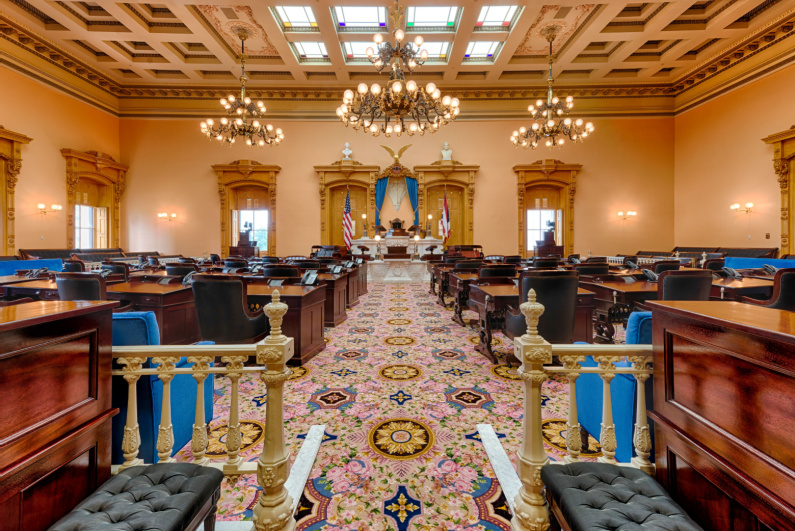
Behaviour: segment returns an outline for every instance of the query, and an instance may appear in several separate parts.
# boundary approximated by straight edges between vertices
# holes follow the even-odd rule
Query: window
[[[94,216],[94,207],[79,204],[75,206],[75,248],[94,248],[94,235],[95,231]]]
[[[282,23],[285,28],[294,27],[316,27],[317,23],[312,10],[310,7],[294,6],[276,6],[276,10]]]
[[[249,240],[253,242],[256,241],[256,245],[262,252],[266,252],[268,248],[268,240],[269,210],[240,210],[239,220],[241,231],[245,231],[247,226],[250,227],[249,234]]]
[[[476,26],[509,26],[517,9],[517,6],[484,6],[481,9]]]
[[[465,58],[493,57],[497,49],[501,43],[497,41],[471,41],[468,46],[465,54]]]
[[[383,7],[360,7],[334,7],[337,23],[339,27],[386,27],[386,9]]]
[[[454,27],[459,7],[408,7],[406,22],[408,29],[414,26],[437,27]]]
[[[327,58],[328,56],[324,42],[295,42],[294,45],[300,57],[305,59],[308,58]]]
[[[555,223],[556,217],[556,211],[553,209],[540,209],[527,209],[527,251],[536,248],[536,241],[543,241],[543,233],[550,229],[549,223]]]

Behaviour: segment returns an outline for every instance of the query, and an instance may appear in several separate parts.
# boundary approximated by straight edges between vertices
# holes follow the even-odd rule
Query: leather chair
[[[580,264],[573,264],[573,270],[578,272],[581,275],[594,275],[609,274],[609,265],[606,263],[582,263]]]
[[[171,276],[179,276],[183,277],[189,275],[187,274],[198,272],[199,268],[195,264],[189,263],[178,264],[167,264],[165,267],[166,275]]]
[[[84,262],[80,260],[71,259],[63,260],[63,272],[85,272],[85,266]]]
[[[627,263],[630,262],[635,263],[633,264],[638,265],[638,257],[633,255],[634,256],[624,256],[622,259],[622,265],[627,266]]]
[[[302,276],[299,268],[293,265],[287,264],[280,264],[276,265],[265,266],[260,275],[266,278],[280,278],[284,277],[291,278],[299,278]]]
[[[178,263],[183,264],[193,264],[197,262],[194,258],[186,257],[179,257],[178,259]]]
[[[658,300],[695,301],[705,301],[709,300],[713,279],[711,271],[699,270],[694,271],[682,270],[668,270],[660,273],[658,280]]]
[[[463,259],[461,256],[457,255],[458,256],[445,256],[444,259],[444,263],[447,264],[456,264],[454,263]]]
[[[198,274],[193,277],[192,289],[202,338],[220,344],[254,343],[265,337],[269,329],[268,317],[260,310],[251,314],[248,310],[245,285],[241,278],[230,275],[218,275]]]
[[[559,262],[557,258],[549,258],[543,257],[545,258],[535,258],[533,261],[533,267],[538,268],[557,268]]]
[[[570,260],[574,259],[580,260],[580,254],[570,254],[569,256],[568,254],[567,260],[572,261]]]
[[[318,260],[295,260],[289,263],[296,266],[301,269],[319,269],[323,267],[321,263],[318,258]]]
[[[715,259],[707,259],[702,265],[702,269],[713,271],[721,271],[725,264],[725,259],[721,258]]]
[[[233,268],[248,268],[248,261],[241,259],[240,260],[234,259],[225,259],[222,266],[226,269]]]
[[[278,264],[281,260],[277,257],[271,256],[265,256],[260,258],[260,261],[264,264]]]
[[[148,265],[153,266],[159,266],[160,262],[158,258],[154,256],[148,256],[147,258],[146,256],[147,263]]]
[[[658,275],[665,271],[679,270],[681,265],[678,260],[672,260],[670,261],[661,261],[653,263],[653,271]]]
[[[318,258],[316,261],[320,263],[322,266],[337,265],[341,263],[338,259],[330,258]]]
[[[65,301],[92,301],[107,300],[105,279],[100,274],[85,273],[56,273],[56,283],[60,300]]]
[[[795,311],[795,268],[784,268],[778,270],[775,275],[773,292],[771,298],[767,300],[759,300],[743,296],[740,301],[769,308],[790,311]]]
[[[215,264],[221,261],[221,259],[220,255],[216,254],[210,254],[209,257],[211,263]]]
[[[483,260],[468,260],[459,258],[455,263],[454,261],[454,267],[453,271],[461,271],[478,270],[483,264]]]
[[[122,274],[125,282],[129,280],[129,273],[130,269],[128,264],[123,262],[103,262],[100,267],[103,271],[110,271],[111,274]]]
[[[479,268],[477,285],[500,284],[504,284],[513,283],[517,269],[513,265],[499,264],[494,265],[484,265]]]
[[[607,258],[604,256],[591,256],[582,261],[584,263],[607,263]]]
[[[517,264],[522,262],[522,257],[519,255],[511,255],[509,256],[505,256],[503,261],[504,263],[508,263]]]
[[[543,304],[545,308],[544,314],[539,321],[538,332],[548,342],[558,344],[572,344],[574,336],[577,294],[579,283],[579,274],[575,271],[555,271],[531,271],[523,273],[519,280],[520,303],[527,302],[529,289],[534,289],[539,303]],[[504,331],[511,338],[526,334],[527,324],[524,316],[518,308],[509,307],[505,317]]]

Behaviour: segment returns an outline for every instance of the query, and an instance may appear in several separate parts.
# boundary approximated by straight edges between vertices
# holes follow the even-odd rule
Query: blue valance
[[[414,214],[414,223],[412,224],[419,226],[418,196],[418,183],[416,178],[406,177],[405,180],[408,193],[410,200],[411,206],[413,210]]]
[[[382,204],[385,198],[389,179],[388,177],[384,177],[376,180],[376,190],[375,205],[376,209],[375,214],[375,227],[381,226],[380,217],[380,212]]]

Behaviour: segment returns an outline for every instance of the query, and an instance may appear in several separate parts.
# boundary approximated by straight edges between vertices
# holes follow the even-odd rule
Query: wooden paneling
[[[466,229],[464,219],[464,187],[451,186],[429,186],[427,189],[428,202],[426,207],[429,213],[433,215],[432,226],[432,233],[435,237],[442,238],[439,229],[439,222],[442,218],[445,190],[447,194],[448,208],[451,226],[451,234],[446,243],[446,246],[470,244],[466,240]]]
[[[342,222],[347,191],[350,190],[351,208],[351,217],[354,222],[354,227],[353,240],[362,237],[362,229],[363,225],[361,215],[367,213],[367,187],[352,185],[348,187],[340,185],[333,187],[328,191],[330,203],[330,225],[328,229],[330,236],[330,244],[333,245],[345,246],[343,228]]]

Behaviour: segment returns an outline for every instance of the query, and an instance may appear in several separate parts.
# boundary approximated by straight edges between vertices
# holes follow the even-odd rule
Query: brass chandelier
[[[565,136],[573,141],[582,140],[595,130],[591,122],[583,123],[582,119],[573,120],[566,116],[573,107],[573,96],[567,96],[564,101],[553,94],[552,86],[554,79],[552,73],[553,56],[552,44],[556,36],[557,26],[553,26],[541,31],[549,43],[549,71],[547,97],[547,101],[537,100],[534,105],[530,105],[528,109],[534,121],[529,128],[523,127],[512,133],[510,140],[515,146],[530,147],[535,149],[538,144],[543,142],[548,148],[563,145]]]
[[[403,133],[413,136],[416,132],[423,136],[426,132],[435,133],[439,127],[455,119],[459,113],[459,99],[443,95],[433,82],[422,87],[412,80],[406,81],[404,69],[411,73],[426,61],[428,56],[427,50],[420,49],[424,41],[420,35],[412,43],[403,44],[405,33],[403,28],[405,10],[399,9],[397,0],[389,10],[395,43],[386,42],[380,33],[374,35],[374,42],[377,49],[367,48],[366,55],[379,73],[389,66],[390,76],[385,88],[375,82],[369,87],[364,82],[358,85],[356,92],[349,89],[344,92],[343,102],[336,112],[343,124],[378,136],[382,134],[388,137],[393,133],[400,137]]]
[[[200,123],[201,131],[207,138],[225,142],[230,146],[235,143],[237,137],[242,137],[248,146],[262,147],[266,145],[277,145],[285,138],[281,128],[275,128],[270,124],[264,125],[257,119],[265,113],[266,109],[262,101],[254,101],[246,95],[246,83],[248,79],[245,72],[245,41],[248,35],[244,32],[240,32],[239,36],[241,40],[241,88],[239,98],[232,94],[220,100],[221,104],[232,118],[222,117],[217,125],[212,118]]]

